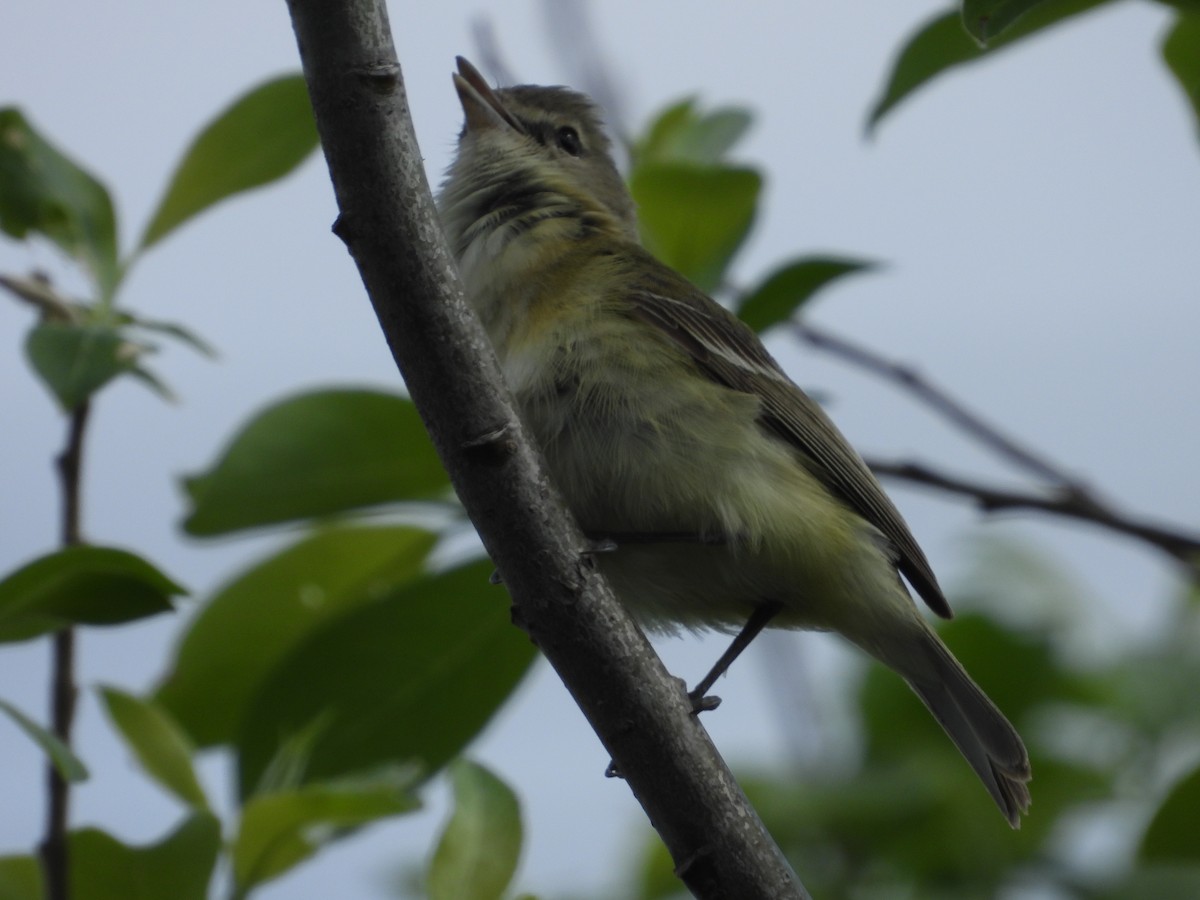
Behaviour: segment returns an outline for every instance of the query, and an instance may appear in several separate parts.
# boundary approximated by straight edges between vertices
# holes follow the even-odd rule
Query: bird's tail
[[[1017,731],[971,678],[936,634],[926,626],[925,648],[931,667],[922,666],[918,677],[902,671],[908,683],[937,720],[976,773],[1012,827],[1019,828],[1021,814],[1029,808],[1031,798],[1027,783],[1031,780],[1030,763],[1026,749]]]

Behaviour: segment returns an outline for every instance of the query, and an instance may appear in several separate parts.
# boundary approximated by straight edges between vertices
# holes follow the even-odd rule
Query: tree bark
[[[298,45],[340,213],[334,227],[353,255],[392,353],[463,503],[514,600],[514,617],[559,673],[672,854],[678,874],[695,896],[706,898],[799,898],[808,896],[691,712],[683,685],[671,677],[593,567],[580,532],[547,481],[514,412],[494,356],[476,318],[467,307],[430,195],[382,0],[288,0]],[[447,103],[453,100],[447,60]]]

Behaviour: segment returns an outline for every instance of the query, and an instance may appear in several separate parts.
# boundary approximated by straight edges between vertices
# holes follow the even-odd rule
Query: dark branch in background
[[[808,896],[692,714],[683,686],[669,674],[594,569],[583,538],[547,482],[504,392],[498,366],[476,318],[468,309],[432,203],[412,125],[383,0],[290,0],[289,7],[340,214],[335,228],[352,253],[394,357],[460,497],[513,598],[515,618],[551,662],[596,731],[674,858],[678,875],[697,897],[778,900]],[[428,76],[445,79],[447,104],[454,102],[447,70]]]
[[[47,764],[48,804],[46,826],[41,852],[47,900],[67,900],[70,896],[68,839],[70,786],[53,764]],[[61,543],[65,548],[81,544],[81,476],[84,438],[91,405],[85,401],[70,413],[66,443],[57,461],[62,496]],[[52,656],[51,723],[53,733],[66,746],[70,746],[78,690],[75,679],[75,631],[70,627],[54,633]]]
[[[542,0],[542,15],[548,34],[550,47],[556,52],[557,62],[568,74],[566,83],[586,94],[603,108],[605,122],[616,147],[628,157],[633,141],[622,91],[611,74],[596,40],[589,18],[589,5],[583,0]],[[505,62],[491,17],[482,15],[472,20],[472,33],[482,71],[504,86],[519,84],[522,79]]]
[[[813,346],[831,353],[887,380],[900,385],[958,427],[1004,458],[1071,493],[1086,494],[1086,489],[1058,467],[1017,443],[954,399],[943,389],[930,382],[913,367],[884,358],[881,354],[803,322],[794,322],[796,335]]]
[[[808,344],[831,353],[901,387],[1002,458],[1049,483],[1045,492],[1008,490],[945,474],[920,463],[869,461],[870,467],[879,475],[931,487],[974,499],[982,511],[1034,510],[1087,522],[1148,543],[1183,565],[1191,579],[1200,581],[1200,538],[1179,530],[1143,522],[1119,512],[1095,495],[1091,489],[1048,460],[1009,437],[911,367],[888,359],[875,351],[798,320],[792,324],[794,333]]]
[[[479,57],[479,63],[483,71],[489,74],[502,86],[514,86],[520,81],[503,60],[492,19],[484,14],[471,19],[471,32]]]
[[[936,472],[918,463],[890,463],[869,459],[868,464],[876,474],[932,487],[974,499],[981,510],[989,513],[1010,510],[1035,510],[1090,523],[1138,539],[1155,547],[1184,565],[1192,579],[1200,580],[1200,540],[1175,531],[1120,515],[1106,508],[1088,504],[1080,504],[1072,495],[1059,492],[1058,496],[1048,496],[993,487]]]
[[[618,143],[627,147],[632,143],[626,107],[622,92],[596,40],[596,32],[590,21],[591,5],[583,0],[541,0],[542,16],[547,30],[550,47],[555,54],[558,63],[567,74],[567,83],[586,94],[603,108],[608,129],[619,139]]]

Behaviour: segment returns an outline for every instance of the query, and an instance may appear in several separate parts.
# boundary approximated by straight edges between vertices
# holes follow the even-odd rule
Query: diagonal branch
[[[981,510],[988,513],[1009,510],[1034,510],[1093,524],[1147,543],[1184,565],[1192,579],[1200,581],[1200,538],[1116,513],[1107,507],[1082,502],[1069,491],[1059,490],[1044,494],[999,488],[942,473],[916,462],[893,463],[869,459],[868,464],[877,475],[927,486],[973,499]]]
[[[1004,490],[942,473],[922,464],[875,461],[870,464],[876,474],[920,484],[973,498],[984,512],[1018,509],[1035,510],[1087,522],[1144,541],[1182,563],[1192,579],[1200,581],[1200,537],[1172,528],[1152,524],[1127,516],[1096,495],[1090,487],[1041,455],[1001,431],[909,365],[896,362],[871,349],[804,322],[793,321],[793,332],[802,340],[901,387],[1002,458],[1049,483],[1049,493]]]
[[[905,389],[959,428],[1002,457],[1035,475],[1076,494],[1084,495],[1088,490],[1059,467],[1025,447],[955,399],[944,389],[924,377],[912,366],[889,359],[875,351],[805,322],[795,321],[793,325],[795,334],[810,345],[835,355]]]
[[[468,310],[429,194],[383,0],[288,0],[294,29],[340,213],[334,229],[351,251],[395,359],[461,499],[514,599],[514,616],[562,677],[674,857],[678,875],[698,897],[799,898],[808,896],[690,711],[684,688],[669,674],[592,566],[583,537],[548,484],[503,388],[497,364],[475,315]]]

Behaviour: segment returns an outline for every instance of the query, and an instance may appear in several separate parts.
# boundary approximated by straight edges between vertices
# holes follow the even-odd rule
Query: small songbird
[[[640,246],[633,200],[616,168],[596,108],[587,97],[565,88],[529,86],[494,89],[461,57],[453,80],[466,118],[457,152],[439,196],[440,213],[469,298],[484,325],[526,428],[544,455],[547,471],[586,535],[616,548],[594,556],[620,601],[650,628],[709,627],[742,633],[691,697],[697,710],[710,706],[703,694],[763,626],[836,631],[902,676],[941,724],[1014,828],[1029,805],[1030,763],[1020,736],[924,621],[901,576],[940,617],[952,614],[928,562],[900,514],[870,471],[818,405],[788,378],[750,328]]]

